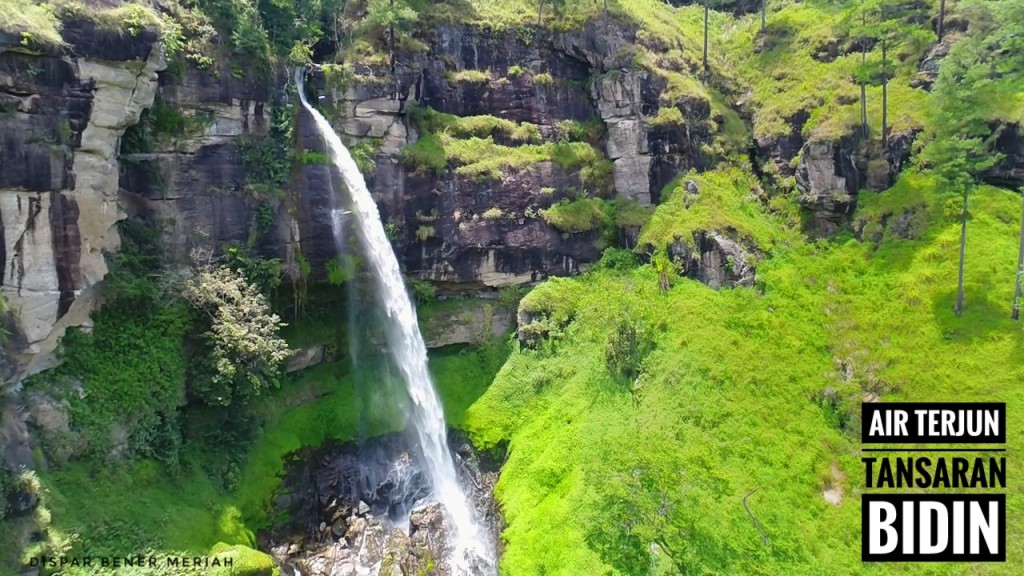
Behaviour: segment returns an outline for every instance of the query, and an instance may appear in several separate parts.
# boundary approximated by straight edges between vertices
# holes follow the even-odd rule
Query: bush
[[[609,372],[625,379],[627,383],[632,383],[640,373],[642,362],[654,347],[654,340],[651,333],[642,322],[632,320],[627,312],[618,322],[614,330],[607,337],[605,349],[605,362]]]
[[[476,70],[461,70],[449,73],[448,78],[451,82],[473,84],[486,84],[491,81],[491,76],[488,71]]]
[[[628,250],[613,248],[607,248],[603,251],[601,259],[595,265],[595,269],[603,269],[621,271],[626,271],[634,269],[638,266],[638,262],[634,253]]]
[[[594,230],[600,227],[606,220],[606,214],[604,202],[598,199],[590,198],[582,198],[571,202],[564,200],[548,209],[541,211],[542,217],[557,230],[570,233],[579,233]]]
[[[405,148],[402,153],[402,161],[419,172],[432,172],[436,174],[442,174],[447,166],[447,160],[444,148],[440,144],[436,137],[432,134],[421,134],[419,139],[413,144]]]
[[[62,365],[52,372],[40,374],[40,379],[56,383],[69,402],[71,423],[88,441],[87,452],[106,455],[111,447],[111,430],[116,423],[126,426],[129,453],[175,460],[180,444],[178,408],[183,404],[186,369],[184,342],[189,329],[189,315],[182,301],[176,297],[171,283],[162,276],[164,257],[157,240],[159,231],[125,220],[119,226],[122,242],[121,251],[111,258],[105,282],[107,303],[92,315],[93,327],[89,333],[76,328],[68,330],[61,342]],[[66,384],[70,381],[81,382],[85,394],[80,396]]]
[[[433,283],[423,280],[413,280],[410,284],[410,286],[416,301],[420,304],[426,304],[436,299],[437,288]]]

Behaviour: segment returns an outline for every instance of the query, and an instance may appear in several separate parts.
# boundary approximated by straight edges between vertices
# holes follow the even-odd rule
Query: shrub
[[[436,295],[437,289],[435,285],[428,281],[424,280],[414,280],[410,282],[410,286],[416,301],[420,304],[426,304],[436,299]]]
[[[685,120],[680,110],[675,107],[661,107],[655,116],[648,118],[648,123],[653,126],[685,126]]]
[[[491,75],[489,71],[473,70],[460,70],[458,71],[450,72],[447,77],[451,82],[473,84],[488,84],[491,80]]]
[[[406,147],[402,152],[402,160],[409,166],[413,168],[418,172],[431,172],[441,175],[447,166],[447,160],[444,148],[440,144],[436,136],[425,132],[414,144]]]
[[[642,362],[654,347],[654,337],[642,322],[632,320],[627,312],[618,322],[614,330],[607,337],[605,349],[605,356],[606,366],[611,374],[624,378],[627,382],[632,383],[640,373]]]
[[[603,201],[592,198],[583,198],[570,202],[564,200],[548,209],[541,211],[542,217],[556,229],[563,232],[576,233],[593,230],[602,225],[606,218],[606,214]]]
[[[435,236],[436,232],[433,226],[423,225],[417,229],[416,236],[417,240],[423,242],[430,238]]]
[[[595,265],[595,269],[604,269],[620,271],[625,271],[633,269],[639,265],[635,254],[628,250],[613,248],[607,248],[603,251],[601,259]]]
[[[483,212],[482,217],[487,220],[495,220],[500,219],[503,215],[503,211],[497,207],[493,207]]]
[[[543,73],[534,74],[532,77],[534,84],[540,86],[548,86],[553,85],[555,81],[553,76],[547,72],[541,72]]]

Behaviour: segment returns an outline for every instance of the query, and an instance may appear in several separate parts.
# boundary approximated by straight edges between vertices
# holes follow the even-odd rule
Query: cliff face
[[[425,53],[397,54],[394,72],[387,66],[357,66],[356,78],[340,85],[318,76],[326,107],[334,113],[335,127],[350,142],[373,142],[376,146],[375,167],[367,179],[382,211],[382,218],[397,227],[396,245],[408,275],[441,282],[451,289],[473,289],[533,282],[551,275],[569,275],[597,258],[600,231],[560,232],[539,216],[542,211],[573,194],[624,197],[645,206],[657,201],[661,188],[682,171],[705,164],[699,146],[710,139],[704,124],[711,111],[693,109],[688,126],[658,127],[648,122],[659,110],[659,95],[665,83],[647,72],[632,70],[628,47],[637,42],[634,31],[621,25],[595,22],[579,32],[534,37],[514,31],[496,32],[464,26],[442,26],[435,30]],[[462,117],[487,116],[536,128],[540,143],[557,143],[564,137],[560,128],[567,123],[598,125],[600,133],[594,143],[609,165],[607,189],[588,181],[583,169],[543,160],[519,168],[503,169],[499,178],[466,175],[454,164],[439,172],[418,170],[402,160],[402,148],[423,136],[406,114],[412,105]],[[518,146],[513,140],[494,133],[495,144]]]
[[[166,67],[160,51],[155,49],[156,35],[144,32],[130,38],[101,31],[86,24],[69,24],[64,36],[73,47],[65,52],[26,53],[10,38],[0,40],[0,198],[2,290],[14,318],[10,324],[14,365],[7,368],[6,377],[17,369],[33,373],[50,365],[55,344],[67,326],[86,324],[98,296],[97,286],[107,271],[103,253],[117,249],[119,241],[114,225],[125,216],[118,203],[118,151],[120,138],[126,128],[138,121],[141,111],[152,104],[158,71]]]
[[[473,292],[576,273],[600,256],[604,225],[556,228],[543,211],[568,200],[619,197],[644,205],[658,204],[664,186],[686,170],[710,168],[723,152],[716,139],[724,120],[705,99],[672,90],[664,76],[638,65],[638,52],[664,49],[626,23],[600,18],[573,32],[546,32],[530,29],[489,30],[469,25],[441,24],[389,58],[347,61],[341,79],[326,66],[309,75],[308,87],[347,144],[360,147],[372,164],[364,171],[407,276],[429,280],[447,292]],[[159,226],[171,256],[184,263],[196,249],[218,252],[230,244],[246,245],[263,256],[281,258],[292,275],[305,268],[320,279],[338,252],[330,208],[343,185],[322,157],[323,146],[310,121],[289,99],[287,70],[269,80],[247,78],[230,59],[216,59],[208,71],[179,63],[167,70],[154,33],[143,30],[134,36],[99,31],[86,22],[64,22],[65,50],[26,54],[11,37],[0,48],[0,210],[3,289],[14,313],[9,320],[15,353],[6,375],[35,372],[51,364],[53,347],[67,325],[86,324],[106,268],[103,255],[117,249],[116,221],[129,215]],[[808,137],[802,132],[807,116],[802,113],[786,121],[791,133],[756,138],[748,152],[767,177],[785,179],[800,191],[811,233],[828,234],[847,224],[861,189],[886,189],[907,161],[915,132],[892,134],[883,154],[852,134]],[[456,118],[481,118],[530,130],[527,141],[496,130],[472,135],[502,149],[493,159],[571,141],[594,147],[596,159],[566,163],[550,153],[492,171],[467,171],[466,159],[448,156],[431,170],[409,161],[407,149],[433,135],[415,116],[428,108]],[[1009,126],[998,141],[1007,157],[988,177],[1005,185],[1020,177],[1020,133]],[[742,99],[717,86],[722,102]],[[468,134],[454,134],[457,145],[469,142]],[[566,125],[587,132],[568,135]]]
[[[119,248],[115,223],[127,215],[143,218],[161,229],[171,255],[184,262],[196,248],[219,251],[229,244],[247,244],[263,256],[283,258],[289,271],[308,262],[315,278],[337,254],[329,206],[340,182],[323,162],[295,162],[268,176],[270,165],[281,162],[288,147],[301,152],[323,150],[308,118],[293,113],[285,90],[289,73],[270,82],[241,79],[230,62],[219,61],[208,71],[187,65],[168,70],[154,32],[143,30],[133,36],[98,30],[89,22],[64,22],[65,49],[26,54],[12,37],[0,48],[0,104],[5,118],[0,129],[0,212],[3,228],[3,291],[11,306],[12,359],[7,375],[32,373],[52,365],[54,346],[67,326],[87,324],[107,268],[103,256]],[[711,110],[685,101],[672,103],[688,117],[686,126],[655,126],[648,120],[659,111],[664,80],[631,66],[635,31],[607,21],[572,33],[550,35],[487,31],[463,25],[439,26],[425,42],[427,50],[396,54],[395,66],[363,66],[342,85],[315,74],[314,80],[335,125],[350,144],[370,144],[375,167],[366,174],[408,276],[432,280],[453,293],[538,281],[550,275],[569,275],[599,257],[599,226],[587,231],[558,231],[540,213],[562,199],[621,196],[645,205],[658,202],[659,190],[679,172],[706,164],[699,148],[710,139],[706,124]],[[461,117],[484,115],[536,127],[536,146],[563,142],[565,122],[599,127],[590,139],[608,172],[588,181],[584,166],[541,160],[501,171],[499,177],[466,176],[452,163],[437,171],[421,171],[403,161],[402,150],[422,136],[407,112],[412,104]],[[271,134],[274,121],[292,125],[287,143]],[[466,71],[485,75],[468,81],[459,77]],[[517,145],[495,133],[497,144]]]
[[[557,143],[559,122],[597,123],[605,133],[595,143],[611,162],[611,189],[605,192],[647,204],[657,201],[661,188],[679,172],[705,163],[698,149],[709,137],[702,124],[710,110],[695,110],[691,129],[654,127],[646,120],[658,112],[663,82],[645,72],[631,71],[624,47],[636,42],[633,31],[620,26],[597,24],[577,33],[535,38],[512,32],[497,33],[464,26],[440,26],[423,52],[396,54],[396,67],[357,65],[357,74],[343,83],[332,82],[321,73],[312,80],[333,123],[349,144],[371,144],[375,166],[366,176],[408,275],[438,282],[454,292],[537,281],[551,275],[571,274],[598,257],[598,230],[570,233],[558,231],[538,215],[572,191],[587,190],[579,167],[567,168],[547,160],[503,172],[499,178],[468,177],[451,166],[438,172],[423,172],[402,161],[402,150],[421,136],[408,114],[413,105],[461,117],[485,115],[537,127],[541,142]],[[258,250],[293,264],[301,255],[317,276],[337,253],[332,234],[330,197],[342,184],[321,159],[292,169],[283,198],[255,198],[248,186],[251,168],[243,158],[246,140],[265,138],[275,101],[286,106],[283,75],[276,94],[268,94],[232,77],[229,64],[209,73],[188,68],[183,74],[160,74],[160,102],[200,121],[196,130],[161,140],[152,150],[123,156],[121,183],[133,208],[164,224],[169,246],[182,256],[197,244],[215,248],[250,241],[256,215],[265,205],[274,212],[270,233],[256,242]],[[323,146],[307,117],[296,117],[293,144],[297,150],[322,152]],[[486,74],[482,80],[459,81],[458,74],[469,70]],[[501,218],[482,218],[486,212],[502,214]]]

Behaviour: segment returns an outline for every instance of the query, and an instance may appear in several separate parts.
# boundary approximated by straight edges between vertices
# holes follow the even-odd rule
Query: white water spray
[[[311,115],[350,194],[361,238],[378,287],[377,297],[387,314],[387,338],[390,351],[403,377],[412,402],[410,424],[417,434],[427,473],[435,496],[444,507],[451,525],[449,529],[453,546],[450,563],[454,575],[491,575],[495,573],[493,552],[487,533],[478,523],[466,496],[459,486],[452,457],[447,447],[444,414],[428,371],[426,346],[418,327],[416,315],[408,295],[400,269],[380,219],[379,211],[354,160],[327,120],[309,104],[304,93],[302,70],[297,70],[296,81],[302,105]],[[339,215],[336,207],[332,216],[337,220]],[[335,222],[335,234],[339,233],[340,226]]]

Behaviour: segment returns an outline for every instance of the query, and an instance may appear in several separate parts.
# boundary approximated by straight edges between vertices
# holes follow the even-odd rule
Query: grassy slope
[[[809,139],[828,139],[851,133],[858,126],[860,112],[859,89],[853,76],[861,61],[861,54],[855,43],[857,27],[860,23],[855,4],[829,6],[820,2],[784,2],[768,17],[767,40],[758,42],[759,22],[746,21],[725,32],[722,37],[729,60],[737,66],[739,77],[752,88],[752,105],[755,136],[786,135],[792,130],[787,121],[802,111],[810,114],[802,133]],[[901,22],[893,33],[894,40],[890,46],[889,120],[892,132],[901,132],[920,128],[924,121],[926,91],[909,87],[910,80],[924,51],[934,39],[934,33],[918,23]],[[881,86],[867,87],[869,125],[876,136],[881,132]],[[876,42],[866,55],[866,62],[881,63],[881,48]],[[814,57],[815,53],[826,52],[830,43],[838,54],[836,58]],[[751,51],[759,42],[763,47],[758,51]]]
[[[759,269],[759,288],[714,291],[691,280],[676,279],[669,293],[659,294],[657,276],[649,265],[621,276],[605,271],[546,285],[525,298],[525,305],[538,298],[573,308],[573,319],[556,342],[538,351],[516,351],[481,400],[470,409],[468,423],[476,439],[488,445],[510,438],[511,454],[497,489],[509,522],[503,574],[648,573],[647,555],[630,564],[630,554],[663,537],[686,573],[745,574],[895,573],[1014,574],[1013,565],[864,565],[859,559],[859,493],[864,482],[855,429],[842,433],[837,424],[867,390],[880,392],[886,400],[995,400],[1009,402],[1009,477],[1023,473],[1013,439],[1024,436],[1024,392],[1016,385],[1024,375],[1024,339],[1019,325],[1009,320],[1020,196],[986,187],[976,195],[968,249],[967,310],[960,320],[952,316],[958,226],[940,217],[933,219],[922,241],[888,240],[879,248],[852,240],[830,244],[778,246]],[[604,350],[611,319],[627,312],[657,328],[657,349],[646,358],[637,405],[626,383],[615,380],[605,368]],[[1008,514],[1009,558],[1022,557],[1024,493],[1011,481]],[[941,201],[925,177],[913,177],[873,201],[883,204],[912,186],[935,216]],[[843,473],[844,503],[836,508],[821,498],[834,461]],[[771,540],[765,547],[740,504],[744,494],[760,486],[749,502]],[[815,397],[829,387],[845,399],[838,409],[820,405]],[[853,367],[851,380],[837,376],[838,358]]]

